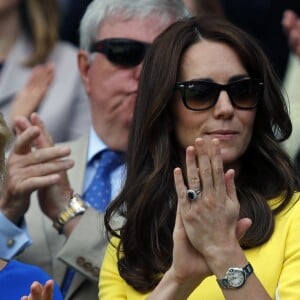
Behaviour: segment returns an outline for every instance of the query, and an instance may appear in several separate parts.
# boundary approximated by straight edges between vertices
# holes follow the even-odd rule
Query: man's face
[[[122,151],[127,151],[128,134],[131,124],[133,112],[137,94],[138,85],[142,64],[132,67],[124,67],[114,64],[108,60],[105,54],[100,53],[96,53],[94,58],[86,68],[84,73],[80,64],[80,53],[79,56],[79,65],[86,90],[91,102],[91,111],[94,128],[100,137],[110,148]],[[160,25],[161,16],[153,14],[144,19],[123,20],[121,16],[116,16],[105,19],[101,26],[98,36],[98,41],[110,38],[127,38],[148,43],[152,43],[155,37],[165,29],[166,25]]]

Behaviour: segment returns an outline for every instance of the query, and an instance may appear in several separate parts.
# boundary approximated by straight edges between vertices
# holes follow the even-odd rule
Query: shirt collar
[[[100,138],[93,127],[91,127],[90,131],[89,140],[88,152],[88,156],[87,157],[89,163],[93,157],[100,152],[108,148],[107,146]]]

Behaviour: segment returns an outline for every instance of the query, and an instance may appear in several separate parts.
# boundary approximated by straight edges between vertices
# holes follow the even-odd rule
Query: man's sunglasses
[[[132,67],[136,66],[141,63],[144,58],[146,51],[150,45],[150,44],[130,39],[118,38],[111,38],[95,42],[90,48],[90,52],[99,52],[105,54],[108,60],[114,64],[120,65],[126,67]]]
[[[258,79],[243,79],[241,80],[235,81],[224,85],[208,81],[194,81],[177,82],[175,88],[179,90],[183,102],[187,109],[198,111],[206,110],[214,106],[217,102],[221,91],[225,90],[227,93],[233,106],[240,109],[254,109],[257,105],[262,95],[264,83]]]

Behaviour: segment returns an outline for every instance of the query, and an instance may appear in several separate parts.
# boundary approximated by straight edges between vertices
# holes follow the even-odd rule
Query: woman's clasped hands
[[[205,140],[198,137],[195,141],[195,145],[187,147],[186,152],[186,170],[182,170],[179,168],[174,169],[174,177],[178,201],[176,220],[173,237],[174,241],[173,260],[172,269],[175,273],[176,278],[181,282],[190,282],[195,288],[203,279],[212,274],[218,275],[218,268],[222,274],[224,261],[228,256],[232,257],[232,253],[243,256],[242,250],[239,244],[239,240],[251,225],[251,220],[246,218],[239,220],[240,207],[236,192],[234,178],[236,171],[232,169],[224,170],[219,139]],[[193,190],[196,197],[192,197],[187,193]],[[184,179],[183,171],[186,171],[186,181]]]

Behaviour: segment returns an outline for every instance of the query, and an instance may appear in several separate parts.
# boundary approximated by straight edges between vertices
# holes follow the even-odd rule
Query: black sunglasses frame
[[[126,67],[134,67],[140,64],[144,58],[145,54],[147,50],[151,44],[131,39],[121,38],[109,38],[107,39],[101,40],[94,43],[90,48],[90,53],[97,52],[104,54],[110,62],[114,64],[119,65]]]
[[[239,80],[226,84],[219,84],[214,82],[197,80],[186,81],[180,82],[176,82],[175,89],[180,91],[181,97],[184,104],[186,108],[190,110],[197,111],[202,111],[207,110],[213,107],[217,102],[221,91],[224,90],[226,91],[233,106],[239,109],[248,110],[256,108],[261,97],[262,96],[264,83],[259,79],[246,78],[248,79],[243,79]],[[196,85],[200,83],[208,87],[213,87],[217,91],[216,96],[208,107],[196,109],[189,106],[186,97],[186,88],[192,85]],[[233,97],[231,89],[237,84],[247,82],[245,81],[250,81],[257,85],[258,91],[257,100],[255,104],[248,107],[240,106],[237,101]]]

